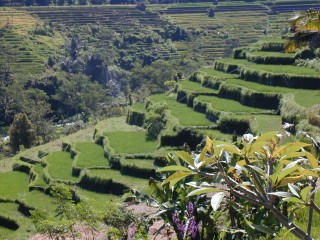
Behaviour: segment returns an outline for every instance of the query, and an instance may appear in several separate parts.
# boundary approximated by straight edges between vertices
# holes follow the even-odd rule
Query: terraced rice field
[[[210,126],[213,124],[210,120],[205,117],[205,115],[194,111],[190,108],[185,105],[178,102],[174,99],[163,94],[159,95],[152,95],[150,98],[151,101],[164,101],[167,105],[170,112],[174,117],[178,119],[179,123],[183,126]]]
[[[255,108],[245,106],[240,104],[239,102],[227,99],[211,96],[200,96],[196,98],[198,99],[197,100],[208,103],[215,109],[219,111],[229,112],[234,113],[258,113],[267,112],[263,109]]]
[[[48,166],[47,167],[49,175],[54,179],[67,180],[76,181],[80,178],[72,176],[72,160],[70,154],[67,152],[55,152],[50,154],[46,157],[46,161],[48,162]]]
[[[24,10],[9,8],[2,8],[0,11],[0,67],[0,72],[4,71],[4,68],[10,69],[15,74],[36,74],[45,71],[45,66],[48,60],[48,55],[53,54],[64,44],[64,40],[58,32],[53,36],[47,36],[34,34],[30,34],[38,27],[43,26],[43,23],[37,18],[33,17]]]
[[[138,132],[111,132],[106,134],[109,139],[110,143],[110,145],[115,151],[117,153],[135,154],[142,153],[150,153],[154,152],[157,148],[158,144],[157,140],[154,140],[148,139],[147,135],[145,131],[140,131]]]
[[[76,165],[81,168],[92,167],[97,167],[102,166],[106,167],[109,166],[107,159],[104,156],[104,151],[103,147],[94,143],[88,142],[78,142],[75,147],[75,148],[78,152],[77,161]]]

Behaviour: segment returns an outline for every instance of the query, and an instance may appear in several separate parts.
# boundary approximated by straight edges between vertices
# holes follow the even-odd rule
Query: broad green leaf
[[[244,182],[240,184],[238,184],[234,187],[235,189],[241,186],[246,187],[246,188],[249,187],[253,186],[253,184],[249,182]]]
[[[270,228],[266,226],[260,225],[251,224],[250,226],[254,229],[261,232],[269,235],[273,235],[275,234],[273,230]]]
[[[214,152],[214,150],[213,141],[208,137],[206,137],[206,143],[205,147],[207,151],[211,154],[215,153]]]
[[[307,186],[300,191],[300,195],[303,201],[306,202],[307,202],[307,198],[309,193],[312,188],[311,186]]]
[[[306,155],[306,152],[293,152],[288,154],[287,154],[281,157],[280,160],[282,160],[294,158],[302,157]]]
[[[175,183],[177,183],[181,180],[185,178],[186,177],[182,176],[177,178],[176,178],[170,181],[169,186],[170,189],[173,189],[171,188],[177,184]]]
[[[202,161],[204,161],[205,156],[207,152],[206,148],[202,148],[204,149],[202,150],[200,155],[199,162]]]
[[[262,176],[265,178],[266,178],[266,173],[260,168],[256,166],[251,165],[247,165],[247,167],[249,167],[257,172]]]
[[[287,177],[283,178],[278,185],[278,187],[287,186],[287,184],[291,183],[295,183],[301,179],[302,178],[304,177],[301,175],[297,175],[299,176],[295,176]]]
[[[271,183],[276,184],[277,178],[280,172],[282,171],[283,167],[283,163],[280,162],[276,168],[273,174],[269,176],[269,179],[273,182]]]
[[[265,142],[256,142],[252,144],[250,149],[249,154],[252,154],[256,152],[260,152],[258,153],[262,152],[262,147],[268,144]]]
[[[300,190],[299,187],[295,186],[294,184],[288,183],[288,186],[290,190],[295,196],[300,197],[299,192],[300,194]]]
[[[288,202],[299,203],[303,203],[301,204],[305,203],[300,199],[296,197],[287,197],[289,198],[284,198],[281,200]]]
[[[241,160],[236,163],[236,164],[240,166],[245,166],[246,165],[246,161],[245,160]],[[259,162],[259,160],[249,160],[250,164],[257,162]]]
[[[316,175],[316,173],[312,171],[307,169],[302,169],[302,167],[299,171],[301,175],[313,177],[315,177],[315,178],[319,177],[317,173]]]
[[[234,145],[225,143],[221,144],[218,144],[217,147],[222,148],[224,150],[229,152],[233,154],[240,155],[241,155],[241,150]]]
[[[191,172],[191,170],[187,168],[182,166],[172,165],[171,166],[167,166],[162,168],[157,171],[159,172],[174,171],[182,171]]]
[[[183,151],[178,151],[177,154],[180,159],[181,159],[189,165],[193,166],[194,168],[194,163],[192,158],[191,157],[187,152]]]
[[[206,193],[215,192],[221,192],[221,190],[217,188],[202,188],[200,189],[196,189],[190,192],[187,196],[188,197],[202,194]]]
[[[205,158],[205,160],[202,165],[205,166],[205,165],[218,161],[213,157],[211,158]]]
[[[231,166],[228,171],[227,173],[233,172],[237,169],[235,167]]]
[[[302,167],[298,166],[300,165],[294,164],[296,165],[290,166],[288,169],[287,167],[278,174],[277,178],[277,182],[280,183],[282,179],[292,173]]]
[[[278,132],[277,131],[274,131],[266,133],[261,136],[257,138],[256,142],[264,142],[269,141],[273,138],[274,138],[277,133],[278,135]]]
[[[297,152],[297,151],[301,150],[301,148],[305,147],[310,146],[310,144],[299,142],[293,142],[295,143],[290,143],[285,145],[283,151],[281,152],[279,152],[279,154],[284,155],[286,155],[293,152]]]
[[[176,172],[171,175],[166,179],[165,180],[162,184],[162,185],[166,184],[175,179],[179,179],[180,180],[188,176],[193,174],[192,172],[178,171],[180,172]]]
[[[218,207],[219,209],[220,204],[223,199],[225,195],[225,193],[223,192],[220,192],[216,193],[212,196],[211,201],[211,205],[214,211],[217,211]]]
[[[309,152],[306,152],[306,156],[309,162],[312,167],[312,168],[316,168],[318,167],[318,163],[317,159],[313,156],[314,155]]]
[[[272,192],[267,194],[271,195],[275,195],[280,197],[287,198],[293,197],[293,194],[292,194],[288,192],[278,191],[280,192]]]

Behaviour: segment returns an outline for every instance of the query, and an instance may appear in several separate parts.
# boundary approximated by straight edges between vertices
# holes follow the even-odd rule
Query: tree
[[[165,110],[166,112],[167,106],[164,102],[159,102],[161,103],[156,103],[152,104],[148,107],[148,111],[146,115],[145,124],[147,128],[148,132],[148,137],[152,139],[157,138],[158,134],[161,132],[164,127],[166,123]]]
[[[320,48],[320,11],[313,9],[311,9],[306,12],[302,12],[294,17],[295,18],[290,19],[291,27],[291,31],[294,32],[294,36],[290,40],[286,48],[287,51],[290,52],[294,51],[299,48],[306,46],[308,46],[313,49]]]
[[[19,149],[20,145],[22,145],[26,148],[30,148],[34,142],[35,138],[34,126],[32,124],[25,113],[19,113],[14,116],[14,118],[13,122],[9,130],[10,142],[10,148],[11,146],[13,152],[17,152]]]
[[[310,151],[312,144],[301,142],[292,142],[286,143],[282,134],[275,132],[271,132],[258,137],[248,134],[243,135],[241,144],[232,144],[206,138],[203,149],[200,153],[192,154],[182,151],[177,152],[177,158],[171,158],[170,165],[161,169],[160,172],[174,172],[163,181],[162,185],[169,185],[169,189],[174,189],[177,184],[182,181],[184,185],[193,187],[186,197],[203,196],[211,192],[210,201],[212,213],[223,212],[227,213],[224,219],[226,231],[238,239],[266,237],[274,237],[279,230],[283,227],[300,239],[313,239],[311,229],[312,218],[315,213],[320,214],[320,208],[315,202],[316,183],[319,178],[319,164],[317,159]],[[298,212],[301,208],[308,208],[308,225],[306,231],[296,224]],[[317,143],[311,139],[313,144]]]

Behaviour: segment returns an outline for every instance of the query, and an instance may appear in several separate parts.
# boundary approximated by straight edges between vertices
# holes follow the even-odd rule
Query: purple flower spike
[[[191,218],[193,216],[194,210],[194,206],[192,202],[190,200],[187,207],[188,214],[188,218]]]

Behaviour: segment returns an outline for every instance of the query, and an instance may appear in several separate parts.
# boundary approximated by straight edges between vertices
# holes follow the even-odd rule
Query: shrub
[[[151,139],[155,139],[162,130],[164,128],[166,121],[165,112],[168,107],[167,106],[164,102],[158,102],[153,104],[152,104],[148,107],[148,111],[146,115],[145,124],[148,131],[148,135]]]
[[[188,230],[192,228],[190,223],[193,219],[197,225],[197,232],[199,239],[273,239],[280,232],[281,228],[285,228],[300,239],[313,239],[311,229],[313,216],[320,216],[320,209],[315,200],[316,184],[319,179],[317,171],[319,164],[316,157],[309,150],[311,144],[300,142],[287,142],[281,133],[270,132],[258,137],[248,134],[244,135],[240,144],[232,144],[207,138],[202,151],[191,154],[181,150],[174,155],[169,155],[168,160],[170,165],[159,170],[164,176],[162,184],[154,183],[161,215],[165,221],[175,224],[177,232],[185,234],[178,235],[178,239],[183,239]],[[301,214],[300,208],[308,208],[308,214],[304,217],[309,226],[306,230],[296,223]],[[219,222],[219,217],[222,224],[206,226],[207,219],[206,216],[216,217],[214,222]],[[207,226],[215,235],[207,237]],[[173,204],[168,209],[167,201]],[[185,211],[187,205],[188,212],[182,216]],[[204,197],[205,201],[197,202]],[[201,213],[197,212],[201,208]]]
[[[307,111],[307,116],[309,123],[315,126],[320,127],[320,105],[318,105],[320,104],[316,105],[311,108]]]
[[[129,109],[127,116],[127,120],[126,122],[131,125],[134,125],[142,127],[144,124],[145,123],[146,113],[143,113],[135,110],[131,108],[132,109]]]

